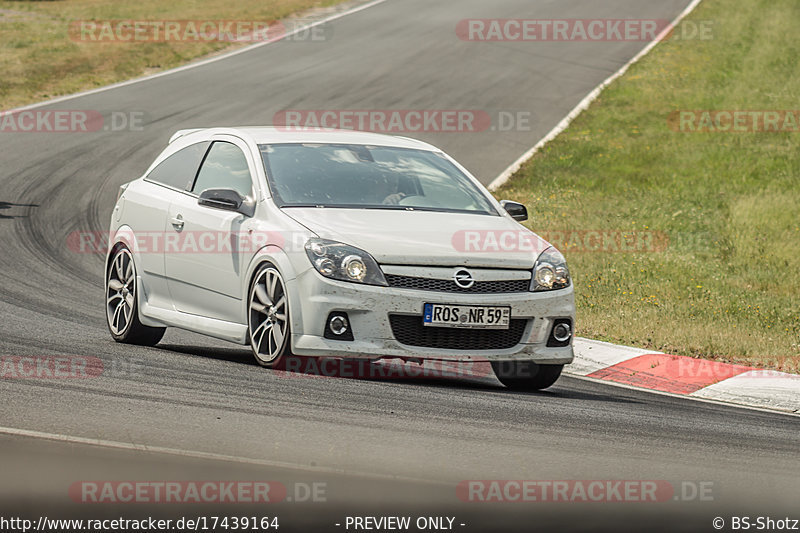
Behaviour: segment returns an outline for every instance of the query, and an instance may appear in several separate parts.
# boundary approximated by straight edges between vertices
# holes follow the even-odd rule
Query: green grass
[[[160,0],[79,0],[32,2],[0,0],[0,111],[46,99],[97,87],[181,65],[199,57],[242,45],[221,42],[117,43],[76,42],[70,39],[68,29],[70,21],[105,20],[212,20],[272,21],[311,9],[333,5],[343,0],[172,0],[167,2]]]
[[[533,216],[527,225],[535,231],[576,230],[624,230],[664,232],[670,240],[666,250],[635,253],[601,253],[564,249],[575,280],[579,335],[673,353],[800,372],[800,133],[686,133],[674,131],[668,124],[669,114],[677,110],[800,110],[800,41],[796,36],[796,23],[800,18],[800,4],[795,0],[704,0],[689,19],[715,21],[712,40],[665,41],[612,85],[564,133],[529,161],[496,196],[526,202]]]

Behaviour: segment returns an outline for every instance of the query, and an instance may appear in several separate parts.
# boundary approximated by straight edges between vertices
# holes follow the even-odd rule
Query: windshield
[[[479,188],[442,154],[428,151],[389,147],[335,144],[274,144],[259,146],[265,166],[271,191],[276,203],[281,207],[328,207],[446,211],[496,215],[497,211]]]

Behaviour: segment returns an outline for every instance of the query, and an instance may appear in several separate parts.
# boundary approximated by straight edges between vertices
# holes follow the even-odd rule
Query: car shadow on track
[[[611,396],[580,389],[581,382],[562,377],[553,387],[542,391],[523,392],[506,389],[497,379],[488,363],[477,363],[437,362],[425,361],[422,365],[396,360],[384,360],[376,363],[366,360],[317,357],[294,356],[276,369],[266,371],[272,376],[283,379],[337,379],[382,382],[419,387],[442,389],[463,389],[478,390],[518,397],[532,396],[540,399],[594,401],[621,403],[640,403],[635,400],[617,395]],[[206,346],[159,344],[156,349],[242,364],[259,368],[248,348],[226,348]]]
[[[424,387],[473,389],[477,390],[481,389],[489,392],[502,394],[510,397],[523,398],[528,397],[547,401],[551,400],[558,401],[568,400],[575,401],[593,401],[611,403],[640,404],[641,402],[633,398],[617,395],[613,396],[575,388],[576,386],[580,387],[581,382],[571,381],[565,383],[565,378],[563,377],[550,388],[538,391],[521,391],[506,389],[499,381],[487,382],[481,382],[466,380],[418,380],[411,379],[402,382],[406,384]]]
[[[426,385],[445,385],[465,387],[493,389],[502,388],[488,364],[479,364],[444,362],[427,362],[422,365],[395,360],[375,362],[364,359],[347,359],[328,357],[293,356],[282,362],[280,366],[270,371],[277,376],[287,378],[325,379],[330,378],[370,381],[384,381]],[[161,342],[155,349],[225,361],[258,367],[249,349],[236,347],[228,348],[210,346],[171,344]]]
[[[162,350],[171,352],[204,357],[210,359],[226,361],[253,366],[258,366],[254,360],[251,351],[245,348],[239,347],[226,348],[213,346],[206,346],[169,344],[161,342],[154,347],[157,350]]]

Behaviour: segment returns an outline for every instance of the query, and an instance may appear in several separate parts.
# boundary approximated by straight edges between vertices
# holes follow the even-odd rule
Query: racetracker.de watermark
[[[674,132],[689,133],[800,133],[800,110],[677,110],[670,113],[667,119],[668,125]]]
[[[714,483],[710,481],[683,481],[675,483],[664,480],[466,480],[459,483],[456,489],[457,497],[462,501],[472,503],[480,502],[537,503],[661,503],[671,501],[714,501]]]
[[[69,488],[69,496],[75,503],[148,503],[153,504],[198,503],[215,504],[238,503],[275,503],[284,501],[287,496],[287,487],[281,483],[273,481],[132,481],[80,481],[72,484]]]
[[[104,370],[104,365],[102,360],[96,357],[84,356],[69,356],[65,355],[53,356],[8,356],[0,356],[0,379],[75,379],[94,378],[100,376]]]
[[[524,110],[433,109],[321,109],[315,110],[291,109],[277,112],[273,117],[272,122],[278,130],[290,132],[324,129],[341,129],[393,134],[426,132],[443,133],[462,133],[531,131],[534,122],[532,112]]]
[[[113,111],[85,110],[55,110],[33,109],[27,110],[0,112],[0,134],[5,133],[81,133],[143,131],[147,115],[142,111]]]
[[[98,231],[74,231],[68,234],[66,241],[67,247],[71,252],[81,254],[106,254],[111,242],[124,242],[130,246],[134,252],[142,254],[214,254],[253,253],[269,245],[277,246],[283,249],[303,250],[307,239],[305,234],[297,232],[288,233],[263,231],[240,231],[236,232],[220,231],[151,231],[135,232],[123,230],[118,232]]]
[[[760,368],[702,359],[697,359],[686,356],[679,356],[664,354],[655,354],[647,356],[647,362],[650,371],[669,376],[682,381],[689,380],[699,380],[716,383],[744,374],[747,379],[788,379],[800,381],[800,368],[795,360],[789,357],[767,357],[760,361],[764,366],[778,368],[782,370],[774,370],[767,368]],[[641,371],[642,375],[648,371]]]
[[[332,34],[332,25],[315,19],[298,18],[279,21],[273,20],[115,20],[75,20],[70,22],[68,32],[70,39],[75,42],[86,43],[136,43],[159,42],[187,42],[192,43],[215,42],[254,43],[284,40],[314,42],[331,40]]]
[[[530,252],[538,254],[551,245],[563,252],[580,253],[598,252],[603,253],[656,253],[665,251],[668,247],[669,239],[667,234],[659,231],[591,230],[544,230],[534,233],[522,230],[466,230],[455,232],[452,238],[452,246],[459,252],[476,253],[509,253]]]
[[[273,122],[280,131],[300,131],[318,129],[343,129],[389,133],[415,132],[439,132],[460,133],[485,131],[491,127],[492,119],[487,112],[479,110],[432,110],[428,109],[412,110],[286,110],[277,112],[273,118]]]
[[[286,360],[285,365],[279,370],[274,371],[275,375],[281,378],[333,378],[379,380],[408,379],[452,379],[457,380],[473,378],[487,378],[495,375],[490,364],[485,362],[430,360],[422,360],[418,363],[402,361],[398,359],[375,361],[364,358],[293,357]]]
[[[460,40],[475,42],[613,42],[620,41],[649,42],[657,40],[708,40],[713,39],[714,21],[683,21],[675,27],[668,19],[599,19],[466,19],[459,21],[456,27],[456,33]]]

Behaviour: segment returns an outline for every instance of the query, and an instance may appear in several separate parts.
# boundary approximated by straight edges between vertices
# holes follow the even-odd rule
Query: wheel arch
[[[243,282],[242,292],[243,296],[241,310],[243,323],[247,324],[247,314],[249,310],[249,292],[255,276],[260,268],[264,265],[269,264],[276,268],[283,278],[288,297],[287,301],[290,321],[290,331],[292,335],[299,333],[302,325],[301,316],[301,306],[298,295],[298,291],[292,290],[296,276],[296,272],[291,260],[283,249],[274,245],[267,245],[259,250],[252,258],[245,274],[242,278]]]
[[[122,226],[113,233],[112,237],[109,241],[109,245],[105,263],[106,263],[105,273],[108,274],[108,269],[111,265],[111,261],[114,255],[121,246],[126,246],[130,252],[136,264],[140,264],[140,261],[138,257],[135,234],[130,226]]]
[[[144,307],[147,303],[146,293],[148,295],[148,290],[139,268],[142,263],[141,256],[141,252],[135,232],[128,225],[123,225],[114,232],[112,237],[109,241],[109,245],[104,274],[104,287],[107,282],[108,274],[112,259],[121,246],[125,246],[129,251],[133,259],[136,275],[135,279],[136,289],[135,293],[137,301],[137,315],[141,323],[149,327],[166,327],[166,324],[148,317],[143,311]]]

